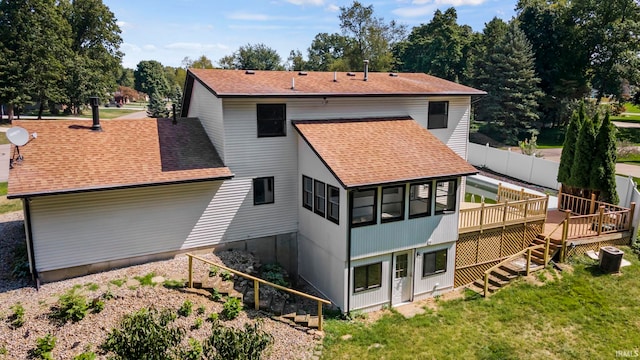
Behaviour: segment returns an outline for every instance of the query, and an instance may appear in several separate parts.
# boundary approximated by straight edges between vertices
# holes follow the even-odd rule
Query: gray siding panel
[[[351,281],[351,288],[348,290],[351,297],[350,306],[351,310],[361,309],[390,302],[390,296],[391,286],[390,281],[391,277],[392,255],[388,254],[359,260],[352,262]],[[377,263],[382,262],[382,272],[381,287],[356,293],[353,292],[354,277],[354,273],[353,269],[360,266]]]
[[[415,269],[415,273],[414,292],[415,296],[419,298],[429,296],[433,296],[450,289],[454,287],[455,257],[456,253],[455,242],[443,244],[416,249],[419,256],[416,256]],[[446,272],[440,274],[436,274],[425,277],[422,277],[424,256],[422,254],[435,251],[448,248],[447,255],[447,259]]]
[[[225,158],[225,138],[222,113],[222,101],[216,97],[197,81],[194,82],[188,116],[199,118],[205,130],[223,162],[226,163]]]

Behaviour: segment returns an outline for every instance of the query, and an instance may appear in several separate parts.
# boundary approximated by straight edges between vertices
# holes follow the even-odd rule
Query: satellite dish
[[[29,134],[27,130],[21,127],[16,126],[7,130],[6,135],[7,139],[13,144],[17,146],[23,146],[28,143],[29,139]]]

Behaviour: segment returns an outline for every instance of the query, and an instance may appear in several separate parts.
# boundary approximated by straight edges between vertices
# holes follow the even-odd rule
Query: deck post
[[[506,226],[507,210],[508,205],[508,200],[504,202],[503,207],[503,217],[502,222],[503,230]]]
[[[322,316],[323,306],[322,304],[319,300],[318,302],[318,330],[321,331],[322,331],[323,327],[323,314]]]
[[[523,195],[525,195],[525,191],[523,187],[522,189],[521,187],[520,196],[519,200],[523,200],[525,196]]]
[[[558,210],[563,210],[562,201],[562,194],[563,196],[562,187],[563,187],[561,183],[558,192],[557,198],[558,204]]]
[[[483,231],[483,223],[484,219],[485,205],[484,200],[481,204],[480,219],[480,233],[484,232]]]
[[[496,196],[496,202],[499,203],[501,202],[501,192],[502,186],[501,181],[498,185],[498,190]]]
[[[602,231],[603,226],[604,210],[605,207],[602,204],[599,208],[598,226],[597,235],[600,236]]]
[[[259,310],[259,305],[260,307],[259,300],[259,282],[256,280],[254,280],[254,300],[255,306],[254,304],[255,310]]]
[[[563,229],[561,243],[561,254],[560,258],[563,263],[565,261],[566,251],[566,243],[568,235],[569,218],[568,218],[563,221]]]
[[[629,218],[628,223],[627,230],[632,230],[633,219],[635,210],[636,203],[631,201],[630,206]]]
[[[544,266],[546,267],[547,263],[548,265],[549,257],[550,237],[551,236],[547,236],[546,238],[544,254]]]
[[[187,255],[188,257],[188,286],[189,288],[193,288],[193,259],[191,255]]]
[[[488,278],[489,274],[485,273],[484,276],[484,297],[487,298],[488,296]]]
[[[589,214],[593,214],[595,211],[595,201],[596,197],[595,193],[591,193],[590,205],[589,210]]]
[[[530,268],[531,254],[531,248],[528,248],[527,250],[527,254],[526,271],[526,276],[529,276],[530,272]]]

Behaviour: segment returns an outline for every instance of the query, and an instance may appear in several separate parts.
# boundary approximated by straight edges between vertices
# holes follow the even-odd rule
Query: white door
[[[406,252],[395,253],[393,258],[392,291],[392,305],[411,301],[412,297],[412,280],[413,260],[412,251],[404,251]]]

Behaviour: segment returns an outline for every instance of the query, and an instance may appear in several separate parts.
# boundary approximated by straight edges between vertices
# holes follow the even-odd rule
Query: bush
[[[209,277],[213,277],[217,275],[219,270],[219,268],[214,266],[210,266],[209,271]]]
[[[226,271],[224,271],[220,273],[220,277],[221,277],[223,281],[229,281],[233,279],[233,274],[231,272],[224,270]]]
[[[105,306],[105,302],[104,301],[97,298],[92,302],[92,308],[94,313],[99,313],[104,310]]]
[[[154,309],[144,308],[134,313],[126,316],[121,320],[119,329],[112,329],[102,347],[105,351],[115,353],[115,359],[145,359],[149,360],[162,359],[166,359],[170,357],[170,351],[180,343],[184,335],[184,329],[168,326],[175,318],[175,314],[168,310],[160,312]]]
[[[203,323],[203,322],[202,318],[196,318],[192,327],[194,329],[200,329],[202,327]]]
[[[273,337],[259,328],[261,324],[257,323],[253,325],[245,324],[244,330],[232,328],[228,328],[224,326],[214,325],[212,329],[212,335],[205,341],[204,350],[209,359],[217,360],[236,359],[260,359],[264,350],[273,343]]]
[[[151,280],[155,277],[155,273],[151,272],[152,273],[149,273],[144,276],[135,276],[134,278],[139,281],[140,285],[143,286],[155,286],[155,283]]]
[[[214,301],[218,301],[222,300],[223,296],[219,292],[217,289],[212,289],[211,294],[211,296]]]
[[[207,317],[207,321],[212,322],[214,323],[218,321],[219,317],[219,314],[217,313],[212,313]]]
[[[11,309],[13,313],[8,317],[11,327],[16,328],[18,328],[24,325],[25,321],[24,317],[25,313],[25,310],[21,303],[18,302],[11,307]]]
[[[243,306],[241,300],[237,298],[231,297],[223,304],[223,309],[221,313],[223,317],[229,320],[235,319],[239,314],[242,310]]]
[[[197,309],[197,314],[199,315],[203,315],[206,311],[206,307],[204,305],[200,305]]]
[[[56,337],[48,333],[42,338],[38,338],[36,341],[36,348],[31,350],[31,356],[36,358],[49,360],[53,360],[53,357],[51,353],[55,346],[56,342]]]
[[[203,359],[204,352],[202,344],[196,339],[190,338],[189,341],[189,348],[181,351],[179,358],[185,360],[199,360]]]
[[[279,263],[268,264],[263,266],[262,271],[262,277],[266,280],[270,282],[280,286],[289,287],[289,283],[285,279],[286,272]]]
[[[26,242],[21,242],[13,249],[13,254],[11,258],[11,276],[15,279],[19,279],[24,278],[30,273],[28,258]]]
[[[189,300],[185,300],[182,305],[178,310],[178,315],[183,317],[187,317],[192,313],[193,307],[193,303]]]
[[[57,307],[53,308],[52,317],[63,321],[64,322],[71,320],[75,322],[82,320],[86,316],[89,306],[86,297],[76,292],[77,288],[72,288],[64,294],[60,296]]]
[[[95,353],[93,352],[84,352],[74,357],[73,360],[95,360],[97,357]]]

